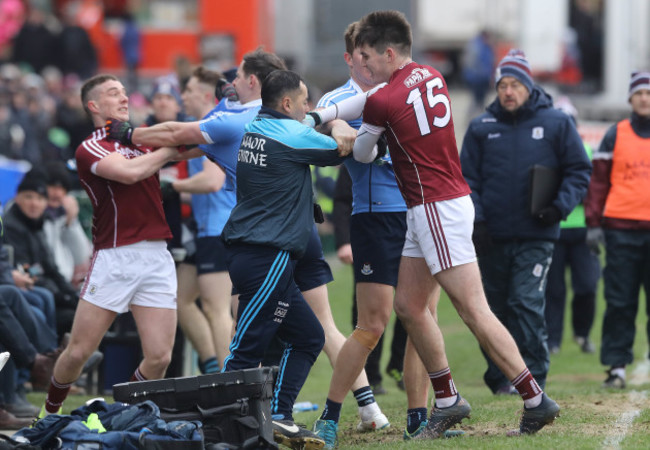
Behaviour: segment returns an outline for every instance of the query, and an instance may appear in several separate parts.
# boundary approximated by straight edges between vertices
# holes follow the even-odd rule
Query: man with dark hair
[[[222,189],[226,177],[225,170],[204,156],[188,160],[188,178],[176,180],[171,185],[176,192],[191,194],[192,213],[196,223],[195,252],[191,258],[180,263],[177,268],[178,287],[178,310],[179,322],[185,335],[189,338],[199,357],[199,368],[202,373],[211,373],[219,371],[219,362],[223,362],[228,353],[232,327],[231,302],[232,285],[228,275],[222,241],[220,237],[224,225],[236,201],[234,190]],[[186,111],[190,116],[209,120],[215,110],[215,88],[221,78],[220,74],[200,66],[195,69],[188,81],[182,94],[183,103]],[[219,144],[201,144],[200,149],[219,151]],[[195,302],[200,295],[201,309]]]
[[[47,397],[39,418],[59,412],[72,384],[79,376],[86,361],[97,348],[106,332],[118,314],[131,310],[139,330],[144,358],[132,377],[132,381],[162,378],[170,362],[176,327],[176,283],[174,262],[164,240],[172,237],[161,207],[162,200],[157,172],[166,163],[180,156],[176,148],[160,148],[154,152],[151,148],[120,145],[107,140],[103,126],[110,117],[127,122],[129,118],[128,99],[125,88],[114,75],[98,75],[88,80],[81,89],[84,107],[97,128],[77,149],[76,156],[79,178],[93,203],[93,262],[81,292],[71,332],[70,341],[55,365]]]
[[[273,337],[277,335],[285,344],[272,410],[275,440],[293,448],[321,448],[324,442],[309,431],[294,424],[292,414],[293,403],[324,344],[323,328],[302,295],[294,280],[292,259],[300,258],[305,252],[313,225],[312,189],[310,165],[337,165],[341,163],[335,141],[300,124],[308,109],[306,86],[298,75],[290,71],[280,70],[271,73],[261,84],[262,107],[257,117],[248,125],[240,146],[237,169],[237,203],[221,235],[226,243],[228,268],[233,284],[239,293],[237,330],[230,347],[231,353],[224,363],[225,371],[257,367]]]
[[[524,399],[525,407],[517,434],[534,433],[555,419],[559,411],[557,404],[545,395],[527,368],[512,337],[490,309],[483,291],[475,253],[471,238],[474,212],[469,189],[463,177],[456,145],[449,97],[445,83],[440,73],[431,67],[418,64],[411,60],[411,27],[402,13],[395,11],[377,11],[360,19],[354,45],[360,48],[362,59],[374,83],[387,83],[372,91],[353,97],[336,108],[329,108],[312,115],[316,123],[334,118],[354,118],[363,112],[363,121],[354,145],[353,154],[358,161],[371,162],[377,157],[376,143],[385,131],[398,183],[407,204],[407,234],[400,265],[395,301],[395,308],[428,371],[435,394],[435,404],[427,426],[417,439],[437,438],[443,436],[445,431],[470,415],[471,407],[456,390],[444,349],[442,333],[429,309],[432,293],[438,283],[448,294],[461,317],[475,335],[484,349],[512,382]],[[379,336],[368,330],[358,330],[358,341],[372,346]],[[341,402],[341,398],[328,398],[328,402]]]
[[[394,290],[397,280],[400,257],[406,231],[406,205],[397,185],[390,156],[386,156],[372,164],[362,164],[351,158],[346,159],[344,164],[351,177],[352,203],[353,207],[348,225],[352,250],[358,319],[354,315],[356,328],[373,331],[381,336],[392,313]],[[345,397],[344,388],[353,380],[351,387],[358,402],[368,396],[369,385],[361,381],[366,379],[366,371],[371,385],[380,382],[379,361],[381,354],[381,338],[374,349],[358,343],[356,332],[340,345],[340,352],[347,364],[338,364],[331,384],[342,389],[334,395],[338,398]],[[344,59],[349,68],[350,78],[344,85],[325,94],[318,103],[318,108],[338,104],[348,98],[368,91],[375,86],[362,64],[359,49],[354,47],[354,36],[358,22],[352,22],[344,33],[345,48]],[[404,363],[405,349],[407,337],[400,320],[395,320],[391,360],[387,371],[392,369],[401,377],[403,365],[409,366],[418,362],[416,352],[410,352],[408,362]],[[406,386],[409,399],[407,438],[413,437],[422,423],[427,421],[426,394],[416,401],[411,393],[423,383],[414,382]],[[365,411],[361,411],[362,421],[358,426],[360,430],[378,428],[389,425],[383,414],[375,413],[373,417]],[[338,414],[331,406],[328,410],[328,419],[338,422]],[[348,123],[357,130],[362,121],[360,117]],[[426,384],[418,392],[426,392]],[[365,360],[365,373],[362,367]]]

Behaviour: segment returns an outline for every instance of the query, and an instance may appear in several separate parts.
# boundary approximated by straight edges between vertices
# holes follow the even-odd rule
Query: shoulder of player
[[[337,148],[336,141],[332,138],[318,132],[310,127],[304,125],[294,120],[288,119],[275,121],[282,131],[271,137],[287,147],[294,149],[311,149],[332,150]]]
[[[339,102],[358,93],[349,83],[324,94],[318,102],[317,107],[325,107]]]
[[[82,141],[77,150],[77,152],[86,152],[94,155],[98,157],[103,157],[113,151],[114,143],[106,138],[106,131],[102,128],[98,128],[93,131],[94,132],[83,141]]]

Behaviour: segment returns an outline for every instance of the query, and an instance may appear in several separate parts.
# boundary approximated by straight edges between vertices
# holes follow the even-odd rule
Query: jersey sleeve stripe
[[[201,128],[201,133],[205,140],[207,144],[214,144],[214,142],[211,138],[209,133],[208,133],[202,129]]]
[[[90,153],[95,156],[99,158],[103,158],[109,154],[109,152],[104,149],[100,146],[98,146],[94,140],[87,140],[82,143],[82,144],[85,149]]]

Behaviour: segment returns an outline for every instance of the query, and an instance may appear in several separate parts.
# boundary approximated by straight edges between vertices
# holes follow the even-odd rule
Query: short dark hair
[[[214,90],[218,82],[224,76],[221,73],[207,69],[203,66],[199,66],[193,71],[191,76],[196,78],[199,82],[207,85],[212,87],[213,91]]]
[[[277,109],[279,102],[284,96],[297,90],[300,88],[300,83],[305,81],[296,73],[288,70],[277,70],[270,73],[264,80],[261,87],[261,93],[262,105],[270,108]]]
[[[403,13],[393,10],[387,11],[377,11],[364,16],[358,23],[354,40],[355,47],[367,45],[381,53],[389,46],[395,48],[401,55],[411,55],[412,39],[411,26]]]
[[[108,81],[120,81],[116,76],[109,74],[98,74],[85,81],[81,88],[81,99],[84,109],[88,116],[92,121],[92,115],[90,110],[88,109],[87,104],[88,103],[90,94],[94,88]]]
[[[260,47],[255,50],[244,55],[242,68],[246,75],[255,75],[261,84],[271,72],[277,70],[286,70],[287,67],[284,61],[279,57],[276,54],[265,51]]]
[[[354,43],[354,39],[357,25],[358,25],[358,20],[349,24],[344,33],[344,37],[346,52],[351,55],[355,47]]]

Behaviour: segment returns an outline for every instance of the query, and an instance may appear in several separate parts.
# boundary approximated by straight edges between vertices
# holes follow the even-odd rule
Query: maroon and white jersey
[[[446,84],[441,74],[433,68],[412,62],[393,72],[389,83],[368,98],[363,111],[363,120],[365,124],[384,128],[396,177],[401,191],[409,208],[417,205],[456,198],[469,194],[471,190],[463,177],[455,138],[451,107]]]
[[[102,249],[122,246],[146,240],[159,240],[168,239],[172,237],[163,212],[161,191],[157,174],[131,185],[124,184],[97,176],[95,172],[97,163],[103,158],[116,151],[129,160],[152,151],[149,147],[129,148],[115,141],[107,140],[104,128],[97,128],[77,149],[75,155],[79,178],[93,205],[92,237],[95,251]]]

